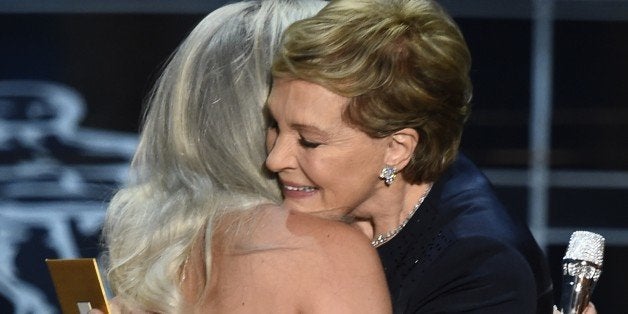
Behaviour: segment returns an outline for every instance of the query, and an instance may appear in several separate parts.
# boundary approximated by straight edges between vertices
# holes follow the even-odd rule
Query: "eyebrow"
[[[326,139],[327,138],[329,137],[329,133],[315,126],[296,123],[292,124],[290,124],[291,127],[300,132],[302,132],[313,133]]]

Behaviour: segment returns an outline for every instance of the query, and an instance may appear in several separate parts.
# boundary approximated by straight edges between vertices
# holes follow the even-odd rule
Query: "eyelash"
[[[321,143],[313,142],[307,140],[301,136],[300,137],[298,141],[299,145],[300,145],[305,148],[316,148],[321,145]],[[275,131],[278,135],[279,131],[279,127],[277,121],[271,117],[268,117],[268,129]]]
[[[316,148],[321,145],[321,143],[311,142],[307,140],[302,137],[299,138],[299,143],[302,147],[307,148]]]

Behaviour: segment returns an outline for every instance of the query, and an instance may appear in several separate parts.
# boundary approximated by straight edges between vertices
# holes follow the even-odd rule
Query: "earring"
[[[379,176],[379,178],[384,180],[386,185],[389,186],[392,184],[395,179],[396,175],[396,171],[395,167],[386,165],[382,170]]]

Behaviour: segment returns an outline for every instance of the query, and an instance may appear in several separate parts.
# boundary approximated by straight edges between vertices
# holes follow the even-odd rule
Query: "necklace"
[[[422,204],[425,199],[430,191],[432,187],[432,183],[430,183],[427,188],[425,192],[421,197],[417,203],[410,212],[404,221],[394,229],[384,234],[380,234],[375,237],[371,242],[372,246],[377,247],[387,242],[400,232],[406,225]]]

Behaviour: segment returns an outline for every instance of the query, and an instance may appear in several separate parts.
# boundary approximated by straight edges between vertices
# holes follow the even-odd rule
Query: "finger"
[[[585,309],[584,314],[597,314],[597,311],[594,304],[591,302],[590,301]]]

